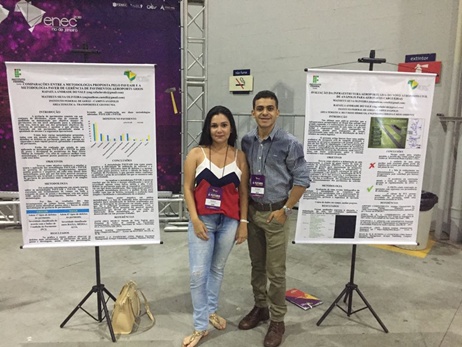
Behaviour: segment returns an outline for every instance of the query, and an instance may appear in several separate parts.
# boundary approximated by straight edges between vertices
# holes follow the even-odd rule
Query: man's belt
[[[270,211],[275,211],[281,209],[285,205],[286,201],[286,200],[274,203],[261,203],[254,201],[251,198],[250,201],[250,205],[254,207],[257,211],[265,212]]]

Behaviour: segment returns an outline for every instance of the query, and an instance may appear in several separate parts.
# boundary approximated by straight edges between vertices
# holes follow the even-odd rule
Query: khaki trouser
[[[251,279],[256,307],[269,307],[271,315],[271,320],[278,322],[283,321],[287,311],[287,307],[285,299],[286,283],[286,256],[289,232],[289,218],[283,225],[274,219],[270,223],[266,222],[271,212],[264,212],[256,211],[254,207],[250,206],[249,211],[248,242],[249,252],[252,266]],[[267,283],[269,279],[269,288],[267,288]]]

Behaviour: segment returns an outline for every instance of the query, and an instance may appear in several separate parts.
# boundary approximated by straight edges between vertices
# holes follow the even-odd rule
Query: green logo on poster
[[[128,70],[124,72],[124,76],[125,74],[130,81],[131,81],[135,80],[136,76],[137,75],[133,72],[129,70]]]
[[[409,80],[408,83],[410,85],[411,89],[416,89],[418,85],[418,82],[414,80]]]
[[[21,69],[14,69],[14,74],[15,78],[19,78],[21,75]]]
[[[314,75],[312,81],[312,83],[318,83],[319,80],[319,76],[318,75]]]

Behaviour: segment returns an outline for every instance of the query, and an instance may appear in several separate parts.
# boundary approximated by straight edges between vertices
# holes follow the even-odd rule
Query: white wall
[[[397,71],[397,64],[404,61],[406,54],[437,53],[437,61],[442,61],[441,81],[436,87],[425,170],[423,189],[438,194],[444,138],[444,131],[435,114],[442,113],[447,116],[458,6],[457,0],[302,0],[208,0],[208,81],[207,102],[209,107],[218,104],[226,105],[235,113],[250,113],[253,95],[234,95],[228,91],[228,80],[234,69],[250,69],[254,79],[254,90],[270,89],[276,92],[280,99],[281,114],[294,114],[303,115],[305,111],[305,77],[304,69],[336,64],[350,63],[329,68],[355,70],[368,70],[368,64],[357,63],[358,58],[369,56],[370,49],[376,50],[376,57],[386,59],[388,64],[374,65],[374,71]]]

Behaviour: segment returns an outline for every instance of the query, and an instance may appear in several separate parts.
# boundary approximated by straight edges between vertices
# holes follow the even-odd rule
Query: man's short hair
[[[253,110],[255,107],[256,101],[263,98],[269,98],[275,100],[275,104],[277,109],[278,109],[278,99],[275,93],[271,91],[267,90],[263,90],[263,91],[258,92],[253,99]]]

